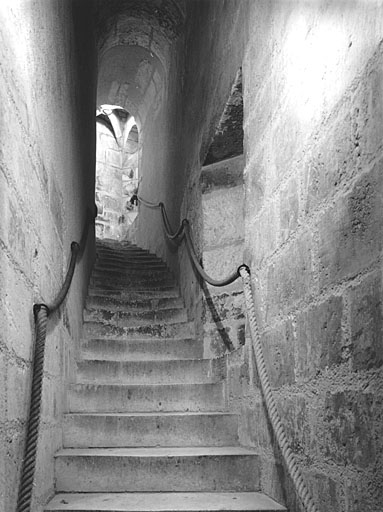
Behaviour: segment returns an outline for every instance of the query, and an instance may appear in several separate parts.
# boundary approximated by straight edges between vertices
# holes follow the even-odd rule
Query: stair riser
[[[177,289],[173,287],[173,288],[164,290],[163,288],[158,289],[142,290],[132,290],[134,289],[126,290],[104,290],[97,288],[91,289],[93,288],[88,288],[88,298],[92,299],[91,298],[95,296],[100,296],[113,299],[120,300],[151,300],[171,298],[179,298],[179,293]]]
[[[199,384],[216,382],[224,377],[219,371],[212,362],[208,360],[192,361],[183,360],[167,361],[141,361],[131,362],[109,361],[91,361],[79,361],[77,364],[77,382],[82,383],[132,384],[137,385],[172,384]]]
[[[95,309],[106,309],[110,311],[153,311],[151,310],[159,311],[181,309],[183,306],[183,301],[179,298],[171,298],[147,300],[131,300],[121,301],[106,297],[100,297],[94,296],[87,299],[86,303],[86,307],[88,310]]]
[[[226,414],[228,415],[169,415],[119,416],[65,415],[63,429],[63,441],[64,447],[84,448],[89,447],[99,447],[184,446],[238,446],[237,426],[237,416]]]
[[[98,457],[63,455],[56,458],[55,466],[56,472],[56,489],[60,492],[128,492],[173,491],[177,492],[232,491],[257,491],[260,487],[259,457],[252,455],[149,457],[108,456]]]
[[[78,384],[71,386],[68,396],[70,412],[171,412],[225,411],[225,405],[223,383],[211,384],[172,386],[110,386],[104,385]]]
[[[110,324],[121,327],[147,326],[154,324],[167,322],[174,323],[178,323],[187,322],[187,315],[185,309],[180,309],[174,310],[170,309],[162,311],[152,310],[153,311],[137,312],[115,312],[103,309],[99,310],[96,309],[92,310],[84,311],[84,320],[88,322],[90,321],[107,322]]]
[[[166,264],[160,259],[152,254],[146,253],[133,252],[129,253],[122,254],[114,254],[103,252],[104,253],[98,252],[96,262],[119,263],[123,263],[128,262],[140,264],[141,263],[150,263],[160,265]]]
[[[128,288],[135,288],[142,289],[149,288],[147,289],[160,288],[165,288],[174,287],[175,285],[174,279],[170,278],[162,279],[163,278],[158,279],[149,277],[145,278],[139,277],[135,277],[124,279],[106,279],[102,278],[96,279],[92,278],[90,281],[90,287],[95,288],[107,289],[112,290],[116,289],[117,290]]]
[[[141,262],[134,262],[123,260],[117,260],[113,261],[107,258],[103,259],[105,258],[96,260],[94,267],[94,271],[119,272],[131,271],[148,272],[171,272],[168,266],[164,263],[160,261],[150,261],[144,260]]]
[[[117,271],[134,270],[138,272],[163,271],[168,271],[169,273],[169,268],[165,264],[161,262],[149,260],[135,261],[125,259],[117,260],[113,260],[106,258],[104,259],[100,259],[95,262],[94,269],[98,271],[106,270],[107,271]]]
[[[100,359],[117,359],[121,361],[144,360],[152,360],[187,359],[202,358],[203,354],[203,346],[201,342],[192,339],[178,340],[155,340],[151,341],[129,341],[107,340],[88,340],[82,343],[82,357]]]
[[[84,336],[87,338],[108,338],[119,339],[128,337],[132,337],[136,339],[158,338],[181,337],[190,337],[194,335],[194,325],[190,323],[160,324],[145,325],[134,327],[126,327],[111,325],[106,325],[96,322],[84,322]]]

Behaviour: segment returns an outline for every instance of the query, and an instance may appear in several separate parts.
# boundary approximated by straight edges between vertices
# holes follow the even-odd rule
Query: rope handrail
[[[27,432],[19,488],[16,512],[30,512],[35,469],[40,417],[43,378],[44,356],[48,317],[59,308],[68,293],[73,277],[78,255],[84,251],[88,235],[90,225],[93,223],[97,213],[97,207],[93,215],[88,208],[87,213],[86,220],[80,243],[74,242],[71,243],[71,257],[66,276],[60,290],[55,298],[50,305],[44,303],[34,304],[33,309],[35,321],[35,339],[33,363],[30,406],[27,427]]]
[[[217,280],[208,276],[199,262],[195,251],[190,232],[190,222],[185,218],[181,223],[178,230],[171,236],[179,240],[178,246],[185,237],[188,253],[194,266],[202,279],[214,286],[220,287],[230,284],[240,277],[242,278],[247,314],[255,356],[255,360],[268,415],[270,419],[275,436],[290,475],[296,489],[299,498],[303,505],[306,512],[319,512],[308,490],[300,469],[295,455],[291,449],[276,404],[272,391],[264,358],[262,345],[260,337],[251,285],[251,273],[249,267],[245,264],[240,265],[236,271],[225,279]],[[139,202],[152,209],[161,209],[165,232],[168,238],[171,231],[169,222],[164,204],[149,202],[138,196]]]

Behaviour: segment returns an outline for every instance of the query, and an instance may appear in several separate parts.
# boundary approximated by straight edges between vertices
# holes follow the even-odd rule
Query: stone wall
[[[33,304],[42,301],[50,303],[60,288],[69,261],[71,240],[80,240],[85,221],[86,208],[94,205],[94,99],[93,88],[96,65],[93,52],[94,38],[90,28],[91,7],[89,2],[29,1],[14,2],[3,0],[0,7],[0,95],[1,99],[0,188],[0,440],[0,511],[15,511],[29,402],[31,363],[34,338]],[[53,314],[48,327],[43,391],[41,424],[37,456],[35,486],[32,509],[37,512],[53,492],[53,454],[61,445],[60,417],[66,406],[63,392],[73,369],[72,359],[81,328],[83,299],[86,292],[89,257],[88,250],[80,261],[69,296],[59,313]],[[88,246],[92,247],[91,233]]]
[[[289,438],[320,512],[378,512],[382,499],[382,310],[381,261],[382,241],[382,139],[383,79],[382,70],[383,10],[382,2],[193,2],[188,5],[185,44],[184,107],[180,118],[186,120],[180,141],[186,175],[182,213],[191,219],[197,251],[203,253],[203,215],[199,174],[237,69],[242,65],[244,90],[245,172],[245,261],[250,265],[266,359],[277,402]],[[256,447],[263,459],[263,491],[288,504],[292,512],[300,510],[276,446],[263,405],[249,337],[246,344],[226,355],[229,403],[241,416],[240,437],[243,444]],[[181,249],[181,287],[191,311],[201,314],[201,297],[196,278]]]

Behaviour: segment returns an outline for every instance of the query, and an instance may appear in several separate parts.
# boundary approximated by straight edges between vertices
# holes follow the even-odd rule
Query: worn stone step
[[[115,244],[102,244],[96,243],[96,252],[104,252],[116,254],[125,253],[133,253],[137,252],[147,254],[149,254],[149,251],[134,244],[127,244],[123,242],[118,242]]]
[[[69,412],[174,412],[225,411],[224,383],[220,383],[196,384],[145,385],[132,385],[86,384],[78,383],[70,385],[68,394]]]
[[[182,308],[158,310],[154,309],[147,311],[134,311],[130,310],[122,311],[112,311],[108,309],[99,309],[94,308],[84,310],[83,318],[85,322],[93,321],[97,322],[108,323],[122,327],[126,326],[133,327],[131,326],[149,325],[168,322],[174,323],[183,322],[187,322],[187,316],[186,309]]]
[[[95,295],[93,296],[88,296],[86,303],[86,310],[97,309],[107,309],[111,311],[144,311],[153,310],[160,311],[170,309],[177,309],[185,307],[180,297],[150,298],[118,299],[112,297]]]
[[[164,264],[162,260],[155,255],[151,253],[140,251],[121,251],[117,252],[109,251],[103,251],[97,250],[96,255],[96,261],[106,260],[121,261],[150,261],[155,263],[158,262]]]
[[[154,277],[155,279],[162,278],[174,278],[173,274],[166,268],[145,268],[141,267],[121,266],[120,268],[112,267],[108,266],[100,267],[96,265],[93,269],[92,273],[92,277],[99,279],[99,278],[116,279],[123,279],[133,277],[143,277],[147,278]]]
[[[216,492],[212,493],[204,492],[195,492],[191,493],[65,493],[56,495],[45,508],[45,512],[165,512],[286,512],[286,508],[282,506],[264,494],[257,492],[234,492],[228,493]]]
[[[90,449],[70,448],[59,451],[55,457],[56,491],[61,492],[122,492],[126,491],[145,492],[173,492],[256,491],[260,490],[260,458],[254,451],[240,447],[209,447],[151,448],[126,448]]]
[[[161,339],[136,340],[136,339],[121,340],[109,339],[94,339],[84,340],[81,345],[81,359],[119,359],[120,361],[135,360],[154,360],[185,359],[202,358],[203,354],[203,345],[201,341],[193,338],[165,338]]]
[[[98,257],[95,262],[94,268],[104,267],[110,269],[123,269],[128,267],[133,269],[137,269],[150,270],[150,269],[169,270],[166,264],[162,260],[154,258],[145,258],[141,259],[137,257],[119,257],[106,256],[102,257]]]
[[[63,447],[113,447],[166,446],[238,446],[238,419],[237,415],[226,413],[210,413],[176,413],[94,414],[81,413],[64,415],[63,422]]]
[[[98,295],[96,296],[108,296],[116,298],[130,299],[139,298],[178,297],[180,296],[177,287],[173,286],[161,286],[149,285],[145,287],[141,285],[140,287],[130,287],[112,288],[97,286],[89,286],[88,291],[88,296]]]
[[[131,326],[118,326],[111,324],[103,324],[102,322],[86,321],[83,328],[84,338],[109,338],[118,339],[130,337],[137,339],[180,337],[191,337],[194,335],[195,331],[194,323],[190,322],[162,323],[155,323],[149,325]]]
[[[98,288],[88,288],[88,298],[95,296],[109,297],[110,298],[120,300],[148,300],[157,299],[176,298],[180,298],[179,290],[175,287],[168,289],[159,288],[161,289],[132,290],[105,290]]]
[[[199,384],[216,382],[224,378],[223,367],[218,359],[214,360],[203,359],[185,360],[170,360],[160,361],[156,360],[136,361],[100,360],[81,360],[77,361],[77,381],[83,383],[128,384],[141,385],[152,384]]]
[[[110,290],[116,289],[135,288],[149,289],[166,288],[164,289],[175,287],[175,282],[173,278],[166,277],[144,276],[139,275],[119,279],[105,278],[106,277],[98,278],[92,277],[90,281],[90,288],[100,288]]]

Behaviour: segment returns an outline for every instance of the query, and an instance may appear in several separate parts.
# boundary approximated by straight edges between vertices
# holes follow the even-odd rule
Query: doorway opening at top
[[[95,198],[98,210],[96,221],[96,237],[102,239],[111,239],[119,241],[131,240],[138,209],[136,196],[139,183],[139,171],[140,149],[138,128],[135,118],[125,109],[117,105],[103,104],[96,110],[96,187]]]

